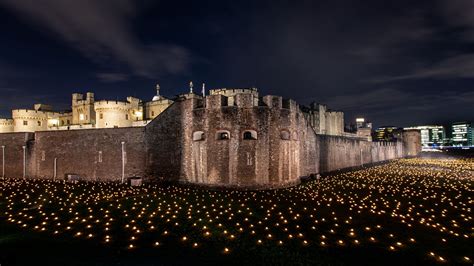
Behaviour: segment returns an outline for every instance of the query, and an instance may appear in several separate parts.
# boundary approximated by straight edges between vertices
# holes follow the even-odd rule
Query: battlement
[[[299,109],[299,105],[294,100],[290,99],[283,99],[282,102],[282,108],[284,109],[288,109],[292,111],[295,111]]]
[[[228,97],[223,96],[225,95],[217,94],[213,94],[215,95],[210,95],[206,97],[206,108],[209,109],[218,109],[224,106],[228,106],[228,100],[227,102]]]
[[[94,93],[90,92],[88,92],[86,93],[86,97],[84,100],[84,95],[80,93],[73,93],[72,96],[72,101],[73,105],[79,104],[77,105],[84,104],[90,104],[94,103]]]
[[[4,118],[0,118],[0,125],[13,125],[14,121],[13,119]]]
[[[63,113],[51,111],[46,111],[27,109],[15,109],[13,110],[12,111],[12,117],[14,118],[21,117],[40,118],[47,118],[47,116],[59,115]]]
[[[130,96],[127,97],[127,102],[134,104],[138,104],[142,102],[142,100],[138,98]]]
[[[34,110],[41,111],[53,111],[53,109],[51,105],[49,105],[38,103],[39,104],[34,104]]]
[[[220,94],[221,95],[227,96],[227,97],[236,95],[237,94],[242,94],[246,93],[259,95],[258,94],[258,89],[256,88],[218,88],[220,89],[215,89],[209,90],[209,94],[212,95]]]
[[[269,108],[274,108],[281,109],[283,105],[283,99],[281,96],[267,95],[263,97],[262,100]]]
[[[94,106],[96,110],[99,109],[115,109],[115,108],[127,110],[131,108],[132,106],[133,105],[129,102],[117,101],[101,100],[94,103]]]

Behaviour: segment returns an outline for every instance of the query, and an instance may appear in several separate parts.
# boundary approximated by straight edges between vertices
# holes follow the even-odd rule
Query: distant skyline
[[[29,108],[37,102],[53,105],[57,109],[69,109],[72,93],[93,91],[98,99],[124,100],[126,96],[135,96],[150,101],[155,93],[155,84],[159,82],[163,95],[170,97],[188,91],[188,82],[192,80],[197,88],[204,81],[208,89],[223,87],[257,87],[261,95],[269,94],[280,95],[306,105],[313,101],[327,104],[329,108],[344,111],[346,124],[354,122],[356,117],[364,117],[376,126],[390,125],[403,127],[430,124],[447,124],[458,121],[474,121],[474,0],[375,1],[318,1],[141,1],[123,0],[107,1],[39,0],[0,0],[0,115],[9,118],[11,108]]]

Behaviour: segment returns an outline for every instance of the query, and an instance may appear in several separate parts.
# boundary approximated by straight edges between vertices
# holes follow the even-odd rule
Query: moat
[[[336,173],[291,188],[261,191],[212,190],[165,184],[146,184],[140,187],[132,187],[116,183],[94,182],[72,182],[45,180],[3,179],[0,183],[0,265],[20,264],[77,265],[90,264],[109,265],[148,264],[252,264],[281,265],[293,264],[318,265],[391,264],[395,265],[436,264],[459,264],[472,265],[474,259],[472,233],[472,194],[474,186],[474,158],[426,158],[398,159],[385,164],[342,173]]]

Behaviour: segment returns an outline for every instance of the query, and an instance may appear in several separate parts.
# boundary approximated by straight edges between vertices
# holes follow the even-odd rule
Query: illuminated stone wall
[[[132,107],[129,102],[111,101],[106,101],[104,100],[95,102],[94,107],[96,115],[96,128],[103,128],[126,127],[131,127],[133,122],[131,114]]]
[[[340,136],[344,135],[344,113],[340,111],[336,111],[328,110],[326,105],[312,102],[309,107],[305,108],[304,113],[305,116],[310,125],[312,126],[316,134],[329,135],[335,135]]]
[[[143,109],[144,114],[146,120],[151,120],[155,118],[159,115],[171,105],[174,102],[170,100],[163,97],[158,100],[147,102],[144,104]]]
[[[94,97],[94,93],[88,92],[87,91],[85,99],[83,94],[77,93],[72,94],[72,124],[75,125],[91,124],[95,124],[95,120],[96,118],[94,108],[94,104],[95,100]]]
[[[255,101],[255,92],[232,94],[233,102],[231,106],[222,92],[204,97],[194,94],[183,94],[159,115],[144,127],[44,131],[33,133],[0,133],[0,145],[6,145],[7,177],[21,177],[23,172],[23,145],[26,146],[28,177],[52,178],[54,174],[54,162],[56,157],[58,179],[64,179],[66,174],[75,174],[86,180],[122,180],[122,142],[125,142],[125,177],[141,176],[146,178],[213,186],[256,188],[271,188],[287,186],[298,183],[301,177],[398,158],[417,155],[421,148],[419,132],[415,131],[404,132],[401,142],[371,142],[357,137],[318,135],[296,103],[278,96],[264,96]],[[120,110],[119,115],[131,114],[130,104],[122,104],[127,107]],[[105,101],[109,108],[120,104],[115,102],[111,105]],[[102,103],[96,102],[98,108]],[[103,111],[98,109],[97,114]]]
[[[0,119],[0,133],[5,133],[14,132],[14,120],[12,119]]]
[[[4,171],[7,178],[19,178],[23,177],[23,161],[24,155],[23,150],[23,146],[25,146],[26,158],[26,164],[27,176],[35,176],[35,173],[31,173],[31,160],[34,159],[33,144],[34,133],[5,133],[0,135],[0,177],[3,173],[3,158],[5,161],[5,167]],[[3,151],[2,145],[4,146],[5,158],[2,157]]]
[[[407,130],[402,133],[405,156],[418,156],[422,148],[421,139],[421,134],[419,130]]]
[[[253,94],[244,93],[234,95],[233,105],[229,107],[228,98],[220,94],[214,94],[203,98],[194,94],[184,95],[162,114],[147,126],[148,161],[152,175],[180,182],[219,186],[244,187],[279,187],[299,183],[300,177],[318,172],[318,147],[316,136],[306,122],[297,104],[292,100],[283,101],[281,97],[273,96],[263,96],[261,105],[256,105]],[[226,138],[222,140],[222,134],[226,134]]]
[[[125,142],[124,146],[126,163],[125,168],[125,177],[138,176],[144,176],[146,167],[145,162],[145,156],[144,127],[139,128],[127,128],[84,130],[56,131],[35,132],[35,139],[32,153],[36,155],[32,165],[31,171],[37,178],[52,178],[54,174],[54,158],[57,158],[57,178],[64,179],[66,174],[77,174],[82,178],[88,180],[121,180],[122,174],[122,146],[121,142]]]

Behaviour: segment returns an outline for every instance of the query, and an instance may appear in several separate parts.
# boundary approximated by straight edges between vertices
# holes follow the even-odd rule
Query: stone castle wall
[[[121,128],[117,129],[80,130],[62,131],[47,131],[32,133],[12,133],[0,134],[0,146],[5,145],[5,177],[23,177],[23,150],[22,146],[26,146],[27,177],[44,178],[54,178],[54,159],[57,158],[57,179],[64,179],[66,174],[76,174],[87,180],[120,180],[122,175],[122,141],[124,142],[126,163],[125,174],[128,177],[137,175],[144,176],[146,167],[145,158],[144,128]],[[2,165],[0,161],[0,170]]]
[[[99,128],[129,127],[131,127],[133,121],[131,116],[130,111],[132,107],[131,103],[127,102],[115,101],[108,101],[104,100],[102,101],[98,101],[94,103],[94,110],[96,114],[96,127]]]
[[[76,174],[87,180],[122,180],[122,142],[125,142],[126,161],[125,177],[142,176],[148,178],[214,186],[271,188],[286,186],[300,182],[300,177],[417,154],[419,150],[419,132],[405,132],[403,142],[386,143],[382,142],[370,142],[360,138],[320,135],[316,134],[296,102],[276,96],[263,96],[256,106],[254,94],[233,94],[233,105],[229,106],[226,95],[218,94],[210,95],[204,98],[194,94],[183,95],[144,127],[85,130],[64,130],[29,133],[10,133],[0,134],[0,145],[6,145],[6,177],[21,177],[23,173],[23,145],[27,148],[27,177],[52,178],[54,174],[54,162],[56,157],[57,179],[63,179],[66,174]]]
[[[322,173],[368,164],[394,159],[404,157],[405,155],[403,144],[402,142],[372,142],[357,138],[352,138],[336,136],[317,135],[320,143],[320,168]]]
[[[0,118],[0,133],[5,133],[14,132],[14,120],[12,119],[6,119],[2,118],[1,120]]]
[[[201,99],[192,99],[182,102],[185,113],[193,114],[184,117],[182,126],[183,142],[182,172],[179,181],[212,185],[238,186],[281,186],[299,182],[299,177],[317,171],[316,165],[309,170],[302,156],[308,156],[316,162],[316,141],[306,142],[309,128],[304,121],[304,117],[294,101],[287,101],[284,107],[282,97],[272,96],[263,97],[266,106],[255,106],[254,96],[250,94],[238,94],[234,96],[234,106],[227,106],[226,98],[219,94],[207,96],[205,106]],[[227,134],[229,139],[221,139],[222,134]],[[252,138],[246,139],[245,133]]]
[[[25,146],[26,159],[26,169],[27,175],[31,169],[30,159],[34,157],[33,147],[33,143],[34,133],[4,133],[0,135],[0,161],[0,175],[5,173],[5,177],[23,177],[24,165],[24,155],[23,146]],[[3,169],[3,159],[5,163],[5,169]],[[5,158],[3,158],[3,148],[4,150]]]
[[[34,152],[36,155],[33,165],[32,173],[37,177],[51,178],[54,173],[54,158],[57,158],[57,178],[64,178],[66,174],[76,174],[88,180],[120,180],[122,176],[122,146],[121,142],[124,142],[126,166],[125,167],[125,176],[143,176],[145,168],[145,157],[144,128],[119,128],[115,129],[78,130],[64,131],[51,131],[39,132],[35,133]]]

